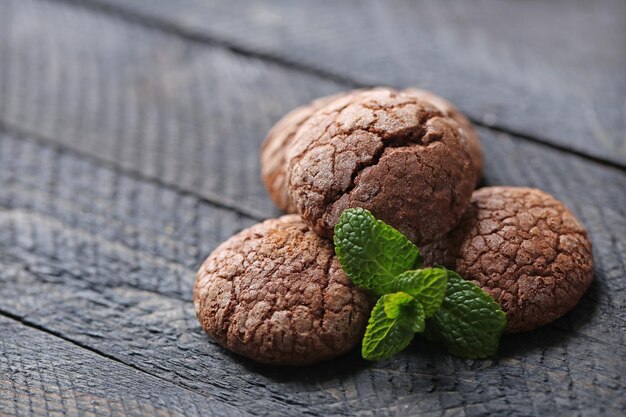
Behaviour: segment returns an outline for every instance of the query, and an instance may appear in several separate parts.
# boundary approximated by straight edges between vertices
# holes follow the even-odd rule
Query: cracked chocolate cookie
[[[268,133],[261,147],[261,174],[263,182],[272,200],[278,208],[288,213],[295,213],[296,209],[288,194],[285,176],[287,164],[286,153],[292,142],[297,131],[303,123],[307,121],[312,114],[337,98],[348,93],[340,93],[333,95],[319,98],[306,105],[294,109],[277,122]]]
[[[358,344],[364,332],[372,305],[366,293],[353,286],[342,270],[338,260],[334,254],[332,243],[319,237],[296,215],[285,215],[253,226],[237,234],[221,245],[206,259],[198,272],[194,290],[195,312],[205,332],[224,347],[262,363],[282,365],[304,365],[335,357],[348,351]]]
[[[593,280],[593,261],[591,243],[583,226],[563,204],[548,194],[536,189],[516,187],[485,187],[474,192],[471,204],[457,227],[442,239],[423,248],[426,264],[439,264],[455,270],[465,278],[479,285],[497,301],[508,316],[507,332],[517,332],[531,330],[551,322],[565,314],[576,305]]]
[[[332,236],[334,226],[343,210],[352,207],[360,207],[370,210],[375,216],[398,229],[419,246],[442,236],[455,226],[468,205],[475,180],[474,170],[463,133],[456,122],[433,105],[412,95],[384,88],[356,92],[334,100],[312,115],[300,128],[288,153],[287,177],[289,194],[297,210],[316,232],[326,237]]]
[[[432,104],[445,114],[455,120],[464,133],[461,137],[466,139],[466,144],[475,172],[475,183],[478,183],[482,175],[484,162],[482,149],[478,134],[472,124],[466,116],[461,113],[459,109],[450,102],[439,96],[429,91],[409,88],[403,91],[415,96]]]

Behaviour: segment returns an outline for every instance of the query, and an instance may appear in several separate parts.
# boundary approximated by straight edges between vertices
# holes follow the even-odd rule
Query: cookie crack
[[[364,129],[353,129],[343,133],[347,136],[357,132],[362,131],[376,135],[381,141],[381,145],[374,153],[369,160],[357,163],[353,171],[348,185],[344,190],[338,191],[325,200],[327,208],[325,212],[326,216],[338,200],[345,195],[350,195],[357,185],[357,177],[366,169],[378,165],[385,154],[386,149],[398,149],[429,145],[431,143],[440,141],[441,136],[435,136],[434,140],[424,143],[424,138],[429,133],[425,126],[429,120],[441,116],[441,112],[433,112],[427,111],[422,114],[419,120],[419,125],[405,129],[385,138],[386,132],[382,132],[375,128],[378,118],[376,113],[373,121]],[[391,115],[390,109],[386,109]]]

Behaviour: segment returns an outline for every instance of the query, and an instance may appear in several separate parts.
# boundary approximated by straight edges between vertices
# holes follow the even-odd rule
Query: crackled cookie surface
[[[338,356],[348,351],[360,342],[372,307],[367,294],[353,286],[342,270],[330,242],[319,237],[296,215],[287,215],[277,219],[267,220],[237,234],[217,248],[205,261],[198,272],[194,292],[195,310],[201,325],[208,335],[226,348],[263,363],[283,365],[303,365]]]
[[[467,117],[455,106],[447,100],[427,90],[413,89],[405,89],[404,92],[415,96],[432,104],[448,116],[455,120],[459,126],[464,131],[462,137],[466,140],[466,144],[475,172],[475,183],[478,183],[482,175],[484,160],[481,144],[477,133],[474,127]]]
[[[296,209],[287,192],[286,175],[287,162],[286,155],[298,129],[306,122],[313,113],[339,97],[348,93],[341,93],[319,98],[306,105],[297,108],[288,113],[276,123],[268,133],[261,147],[261,173],[263,182],[271,198],[278,208],[288,213],[295,213]]]
[[[375,216],[398,229],[416,244],[424,244],[439,238],[455,226],[468,205],[475,180],[475,174],[463,134],[457,123],[433,105],[412,95],[385,88],[379,88],[359,92],[336,99],[312,115],[299,130],[288,153],[288,190],[297,210],[314,230],[326,237],[332,236],[335,223],[346,208],[361,207],[370,210]]]
[[[563,315],[576,305],[593,280],[593,262],[591,244],[584,227],[563,204],[548,194],[539,190],[519,187],[485,187],[474,192],[471,205],[458,226],[444,238],[423,248],[422,252],[427,264],[441,264],[455,270],[465,278],[471,280],[491,294],[508,315],[507,331],[514,332],[530,330],[549,323]]]

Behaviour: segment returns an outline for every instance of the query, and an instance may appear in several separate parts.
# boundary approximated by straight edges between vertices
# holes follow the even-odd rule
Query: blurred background
[[[3,0],[0,16],[0,121],[10,127],[44,137],[71,148],[190,191],[219,196],[264,212],[272,207],[258,183],[258,155],[246,144],[259,144],[272,123],[293,107],[334,91],[369,85],[413,86],[432,90],[453,102],[478,123],[621,165],[626,164],[626,6],[622,0],[573,1],[569,0],[536,1],[504,0],[451,1],[295,1],[123,0]],[[235,161],[227,176],[223,175],[225,161]]]
[[[517,415],[623,415],[624,340],[626,199],[626,2],[622,0],[349,0],[345,1],[173,0],[0,0],[0,415],[101,414],[245,415],[249,414],[370,415]],[[572,313],[545,329],[504,339],[500,356],[492,362],[460,361],[416,346],[388,363],[365,366],[352,356],[300,372],[263,368],[235,358],[207,341],[196,320],[191,299],[195,271],[202,259],[222,241],[255,222],[278,215],[259,179],[259,147],[267,131],[286,112],[317,97],[343,90],[376,85],[426,88],[454,102],[478,127],[486,158],[484,183],[532,186],[548,191],[567,204],[588,228],[594,244],[597,278],[589,293]]]

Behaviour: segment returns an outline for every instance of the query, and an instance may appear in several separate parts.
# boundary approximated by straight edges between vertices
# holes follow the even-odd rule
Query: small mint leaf
[[[422,269],[404,272],[398,276],[385,287],[390,292],[394,292],[401,291],[409,294],[422,304],[424,311],[426,317],[430,317],[439,309],[446,292],[448,278],[448,274],[445,269],[437,268]]]
[[[422,260],[418,248],[401,233],[383,222],[375,219],[369,211],[361,208],[352,208],[344,211],[335,226],[334,238],[335,250],[344,271],[356,286],[372,290],[381,296],[384,292],[381,288],[401,273],[419,266]]]
[[[424,320],[423,309],[419,303],[414,300],[410,300],[404,295],[396,294],[387,294],[380,298],[372,311],[362,343],[362,354],[363,358],[374,361],[388,358],[401,351],[409,345],[417,329],[424,330]],[[396,318],[389,317],[385,310],[385,306],[394,315],[398,314]],[[398,307],[397,311],[394,305]]]
[[[397,293],[388,294],[382,297],[383,300],[384,310],[388,318],[395,318],[399,319],[399,324],[404,327],[409,329],[414,332],[422,332],[425,327],[425,316],[423,306],[409,294],[404,292],[395,292]]]
[[[426,334],[429,338],[441,341],[447,346],[450,353],[467,359],[483,358],[495,354],[498,348],[500,337],[506,325],[506,315],[495,300],[486,292],[471,282],[464,279],[452,271],[448,271],[448,283],[446,293],[440,308],[427,322]]]
[[[425,319],[424,308],[420,302],[416,300],[414,300],[403,307],[403,315],[399,317],[401,326],[410,330],[415,333],[422,333],[425,329]]]
[[[397,292],[392,294],[389,294],[383,297],[384,309],[385,313],[388,318],[397,318],[403,315],[403,308],[415,300],[412,296],[404,292]]]

